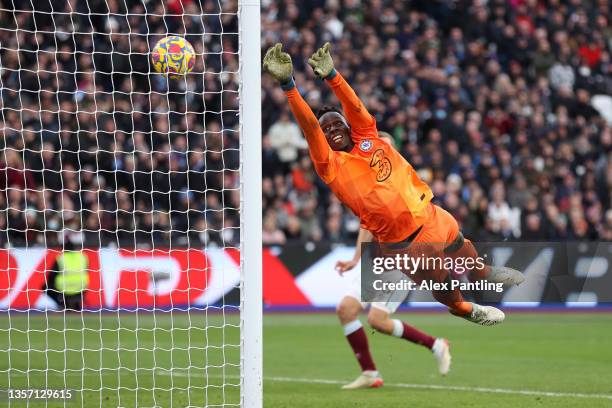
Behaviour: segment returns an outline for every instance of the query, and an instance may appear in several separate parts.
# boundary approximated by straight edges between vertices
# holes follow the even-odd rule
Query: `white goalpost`
[[[261,128],[260,14],[260,0],[240,0],[240,6],[241,70],[241,148],[242,159],[241,174],[241,191],[242,195],[241,216],[241,246],[242,250],[241,265],[242,284],[241,289],[241,403],[243,407],[261,407],[263,394],[263,373],[262,292],[262,225]]]
[[[0,287],[0,406],[141,407],[261,407],[263,390],[262,335],[262,261],[260,0],[0,0]],[[151,61],[154,44],[171,35],[192,44],[196,59],[191,72],[171,79],[155,71]]]

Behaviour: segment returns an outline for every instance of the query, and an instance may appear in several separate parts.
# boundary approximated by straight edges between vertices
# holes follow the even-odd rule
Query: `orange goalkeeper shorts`
[[[447,280],[450,272],[440,266],[440,262],[444,263],[445,253],[445,249],[456,243],[460,233],[458,224],[455,218],[448,212],[442,208],[433,204],[429,204],[427,208],[429,215],[428,219],[412,239],[408,238],[405,242],[394,244],[383,244],[382,250],[385,255],[390,256],[401,255],[406,254],[412,258],[423,258],[423,260],[427,260],[427,264],[415,271],[403,271],[409,275],[411,279],[418,283],[425,279],[429,279],[439,282],[443,282]]]
[[[445,248],[456,240],[459,233],[459,226],[455,218],[448,212],[444,209],[436,205],[430,203],[427,210],[430,214],[429,219],[424,223],[420,232],[415,238],[413,242],[416,243],[424,243],[441,245]]]

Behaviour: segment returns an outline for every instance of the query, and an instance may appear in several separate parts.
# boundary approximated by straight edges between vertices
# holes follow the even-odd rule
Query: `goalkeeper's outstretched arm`
[[[341,75],[335,70],[333,60],[330,53],[330,44],[326,43],[323,47],[316,51],[308,61],[316,75],[326,80],[326,81],[340,101],[344,112],[351,127],[357,129],[369,127],[375,125],[375,120],[367,110],[362,102],[351,87]]]
[[[328,143],[316,117],[308,105],[301,96],[296,87],[292,75],[293,70],[291,58],[288,53],[282,52],[282,44],[277,44],[268,50],[265,56],[263,65],[264,70],[268,72],[279,81],[288,99],[289,105],[292,112],[304,134],[308,143],[311,157],[318,173],[324,181],[328,182],[331,177],[331,165],[330,156],[332,151]]]

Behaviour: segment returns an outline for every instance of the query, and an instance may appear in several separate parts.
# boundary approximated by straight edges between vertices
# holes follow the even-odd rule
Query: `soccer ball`
[[[168,76],[173,79],[178,79],[192,70],[195,64],[196,60],[195,52],[193,46],[184,38],[177,36],[168,36],[158,41],[152,51],[151,55],[151,59],[154,69],[158,72]]]

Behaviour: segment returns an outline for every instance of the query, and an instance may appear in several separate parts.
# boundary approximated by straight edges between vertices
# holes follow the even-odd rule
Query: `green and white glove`
[[[290,89],[295,86],[292,75],[293,71],[292,61],[290,55],[287,53],[282,51],[282,43],[278,43],[267,50],[263,60],[263,69],[275,78],[275,79],[279,81],[284,90]]]
[[[329,42],[327,42],[314,53],[308,61],[308,63],[313,69],[317,77],[324,79],[330,79],[334,77],[336,73],[334,66],[333,60],[330,53],[330,48],[331,46]]]

